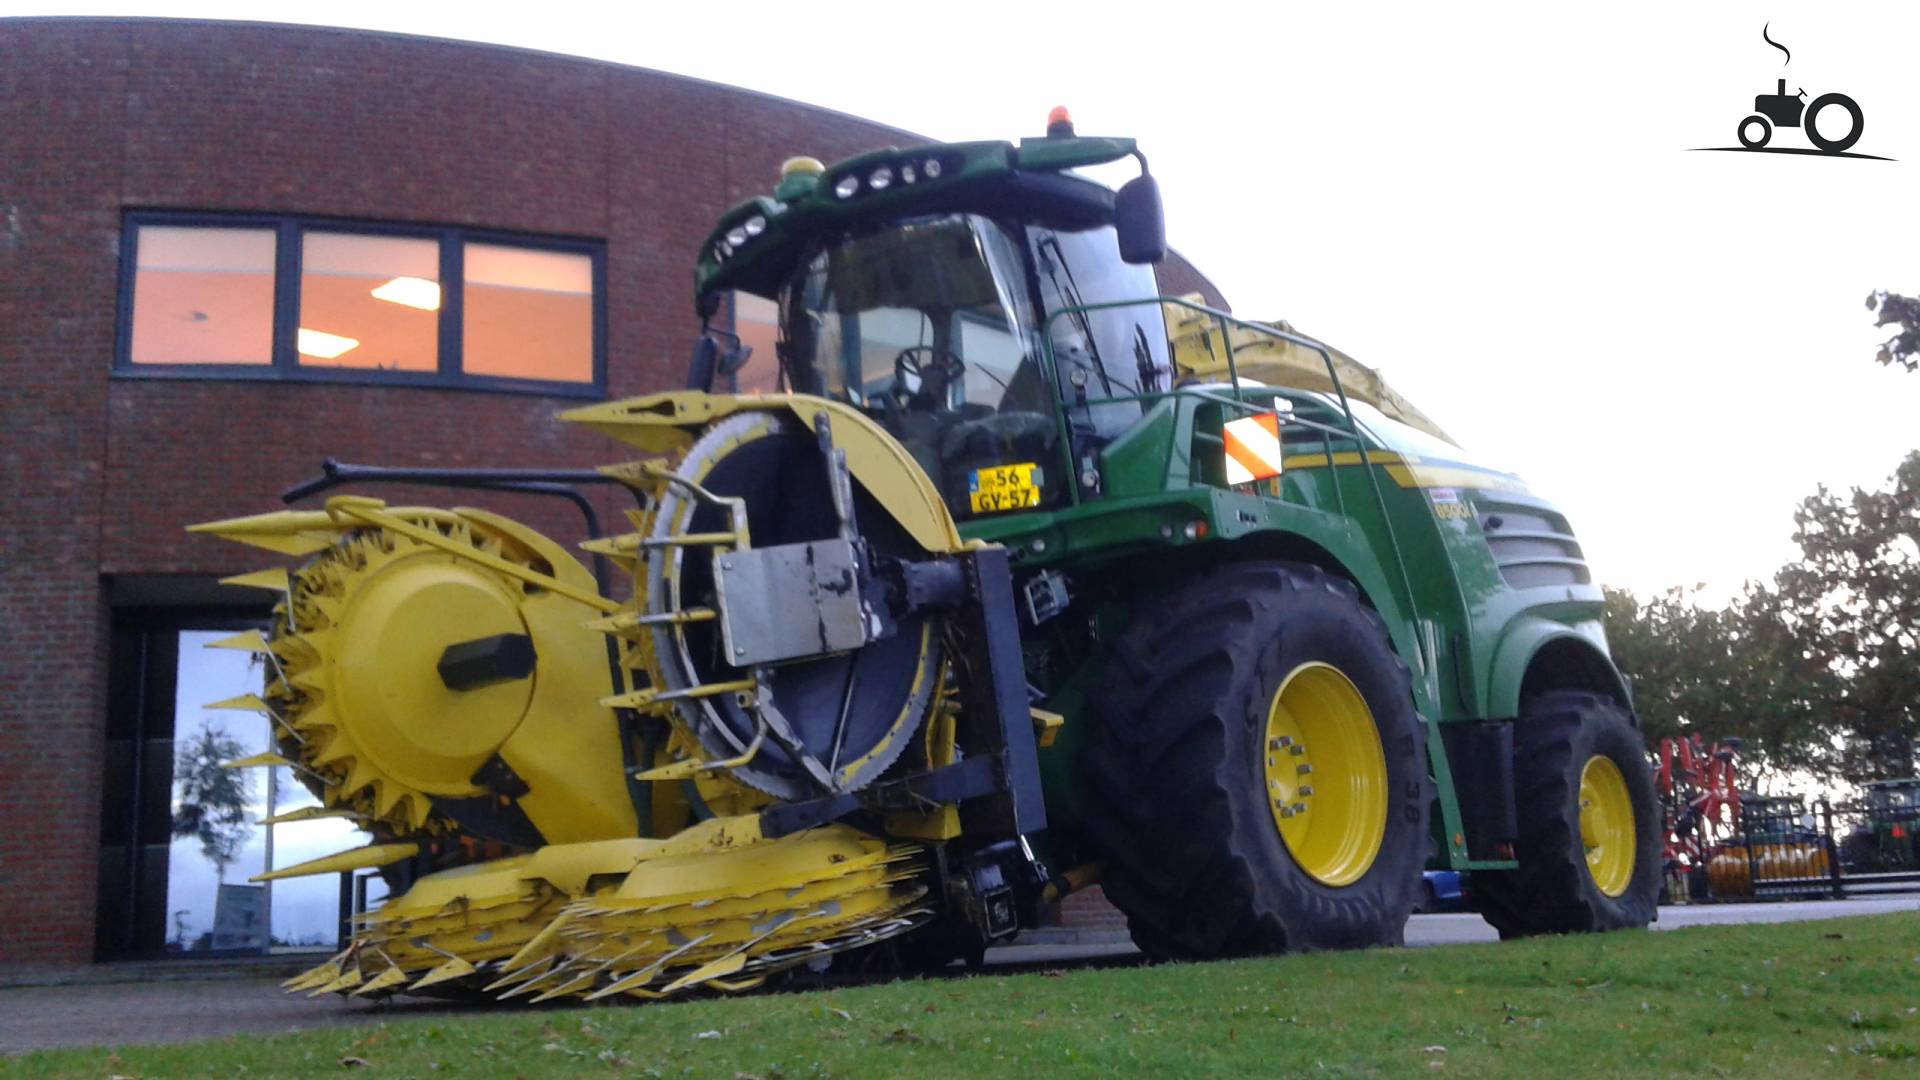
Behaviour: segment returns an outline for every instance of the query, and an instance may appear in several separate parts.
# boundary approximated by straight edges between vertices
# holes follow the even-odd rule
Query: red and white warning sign
[[[1263,413],[1232,420],[1224,424],[1225,473],[1229,485],[1238,485],[1279,475],[1282,471],[1282,455],[1279,434],[1279,419],[1277,413]]]

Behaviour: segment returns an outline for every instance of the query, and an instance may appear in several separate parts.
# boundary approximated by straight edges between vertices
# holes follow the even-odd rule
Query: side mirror
[[[1148,264],[1160,262],[1167,253],[1162,207],[1156,180],[1149,174],[1143,174],[1121,186],[1114,197],[1114,218],[1121,257],[1128,264]]]
[[[720,354],[717,369],[717,374],[726,378],[727,392],[734,393],[738,392],[737,374],[751,358],[753,351],[752,347],[745,345],[737,339]]]
[[[694,344],[686,381],[686,389],[710,392],[720,361],[719,344],[710,336],[703,332]]]

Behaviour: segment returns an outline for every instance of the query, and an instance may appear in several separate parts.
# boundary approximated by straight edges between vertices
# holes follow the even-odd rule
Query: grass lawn
[[[169,1046],[37,1053],[0,1063],[0,1072],[26,1076],[155,1077],[338,1075],[437,1077],[600,1076],[784,1077],[1155,1075],[1517,1076],[1546,1080],[1569,1076],[1920,1076],[1920,915],[1898,914],[1794,924],[1698,927],[1657,934],[1631,933],[1483,945],[1286,956],[1226,962],[923,980],[810,993],[773,993],[636,1006],[512,1009],[485,1016],[397,1018],[360,1027]]]

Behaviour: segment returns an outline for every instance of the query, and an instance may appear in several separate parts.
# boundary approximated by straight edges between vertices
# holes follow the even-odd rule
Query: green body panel
[[[1101,490],[1054,509],[975,517],[961,523],[961,535],[1014,548],[1022,571],[1048,569],[1074,576],[1262,557],[1308,558],[1352,579],[1386,624],[1393,644],[1412,672],[1416,704],[1431,721],[1429,749],[1441,798],[1434,822],[1442,864],[1460,867],[1510,865],[1468,860],[1441,725],[1512,719],[1519,714],[1522,682],[1540,649],[1552,641],[1573,640],[1604,659],[1600,589],[1587,581],[1517,587],[1505,578],[1487,539],[1489,515],[1554,514],[1550,505],[1525,492],[1515,476],[1479,467],[1400,454],[1372,438],[1322,436],[1286,446],[1288,467],[1275,487],[1225,486],[1220,461],[1221,391],[1172,392],[1144,405],[1140,422],[1106,447],[1100,458]],[[1104,657],[1094,656],[1048,697],[1047,706],[1068,718],[1060,738],[1042,757],[1051,820],[1071,824],[1079,814],[1077,751],[1086,724],[1098,722],[1087,706],[1089,693],[1101,680]],[[1287,397],[1300,413],[1316,404],[1314,396],[1291,391],[1242,389],[1248,402]]]

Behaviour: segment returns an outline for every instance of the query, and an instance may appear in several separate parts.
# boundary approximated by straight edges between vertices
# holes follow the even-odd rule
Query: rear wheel
[[[1863,115],[1858,105],[1848,96],[1836,93],[1830,93],[1814,99],[1806,110],[1803,126],[1809,141],[1825,153],[1843,153],[1858,141],[1863,131]],[[1824,137],[1817,124],[1817,115],[1829,106],[1838,107],[1849,115],[1850,121],[1846,134],[1838,138]]]
[[[1429,801],[1424,722],[1413,707],[1408,671],[1393,652],[1380,619],[1360,603],[1353,585],[1310,566],[1249,562],[1209,573],[1142,614],[1120,641],[1085,761],[1093,803],[1087,828],[1108,859],[1103,884],[1147,953],[1163,957],[1207,957],[1249,952],[1397,944],[1422,887]]]
[[[1515,778],[1520,835],[1515,846],[1519,869],[1474,875],[1483,915],[1507,938],[1546,933],[1585,932],[1644,927],[1654,918],[1662,877],[1657,807],[1642,741],[1625,714],[1613,701],[1589,693],[1553,692],[1536,698],[1516,725]]]

